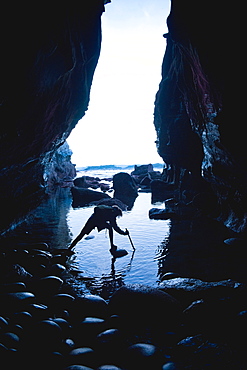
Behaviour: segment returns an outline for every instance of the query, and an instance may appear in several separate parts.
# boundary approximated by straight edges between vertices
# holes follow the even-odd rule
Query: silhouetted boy
[[[110,206],[104,205],[100,205],[94,208],[94,213],[90,217],[83,228],[78,236],[73,241],[68,249],[72,250],[75,246],[83,237],[86,233],[87,235],[95,228],[97,228],[99,232],[104,229],[109,229],[109,236],[111,248],[110,249],[112,256],[118,247],[113,244],[113,228],[117,232],[122,235],[129,235],[129,230],[124,231],[117,225],[116,218],[122,216],[122,212],[120,208],[116,205]]]

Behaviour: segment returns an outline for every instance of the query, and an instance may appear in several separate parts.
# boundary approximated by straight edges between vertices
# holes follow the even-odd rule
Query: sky
[[[89,108],[85,115],[78,123],[67,140],[73,152],[72,161],[77,167],[113,164],[117,165],[126,164],[162,163],[162,159],[157,153],[155,142],[156,135],[153,123],[154,100],[161,80],[161,67],[166,45],[163,34],[167,32],[166,19],[169,13],[170,5],[170,0],[113,0],[105,6],[106,12],[102,14],[102,42],[100,58],[95,72],[91,90]]]

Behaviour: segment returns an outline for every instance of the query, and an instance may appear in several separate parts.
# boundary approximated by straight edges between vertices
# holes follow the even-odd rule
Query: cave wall
[[[1,85],[0,89],[1,99],[0,154],[0,201],[2,213],[0,228],[0,234],[17,222],[31,209],[40,203],[46,191],[44,179],[44,169],[50,161],[57,148],[62,145],[78,121],[85,113],[88,107],[90,90],[94,72],[99,57],[101,41],[101,17],[106,0],[85,0],[81,2],[59,3],[59,9],[54,5],[48,7],[42,3],[5,2],[1,9],[1,34],[3,40],[1,46]]]
[[[57,187],[71,187],[74,185],[73,181],[76,176],[76,165],[71,162],[71,157],[73,153],[68,144],[66,140],[54,153],[50,161],[46,165],[44,169],[44,173],[43,177],[47,188],[47,193],[52,194],[56,191]]]
[[[181,169],[186,169],[197,176],[201,176],[209,183],[212,190],[217,197],[217,219],[225,223],[228,227],[237,232],[246,232],[247,210],[247,177],[246,166],[247,162],[244,126],[245,111],[242,93],[240,90],[245,70],[244,63],[244,49],[240,46],[244,41],[243,21],[241,19],[241,4],[236,5],[220,0],[199,1],[195,0],[171,0],[171,13],[167,20],[169,33],[163,36],[167,38],[167,45],[162,68],[162,80],[156,97],[154,122],[157,133],[157,145],[159,153],[166,163]]]

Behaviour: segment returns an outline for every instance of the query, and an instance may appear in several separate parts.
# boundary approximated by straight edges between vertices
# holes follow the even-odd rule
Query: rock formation
[[[83,207],[83,206],[96,203],[101,200],[104,199],[110,199],[109,195],[99,191],[96,191],[89,189],[77,187],[73,186],[71,189],[73,199],[72,206],[75,208],[79,207]]]
[[[67,142],[66,142],[58,148],[55,152],[50,160],[45,167],[44,174],[44,179],[47,184],[50,191],[54,190],[58,186],[65,187],[69,187],[73,186],[73,180],[76,176],[76,172],[75,165],[71,163],[71,158],[72,152]]]
[[[137,187],[134,180],[128,173],[124,172],[119,172],[113,176],[113,180],[114,198],[118,199],[128,206],[128,210],[131,210],[138,195]]]
[[[156,99],[155,117],[154,121],[158,136],[157,144],[159,153],[168,165],[176,169],[179,174],[185,170],[194,176],[201,176],[210,183],[212,189],[217,196],[219,208],[218,219],[237,232],[245,231],[247,218],[246,207],[247,188],[245,139],[241,129],[244,113],[236,84],[240,81],[243,70],[241,53],[235,58],[234,51],[230,49],[228,28],[230,23],[239,42],[243,34],[242,24],[239,20],[238,15],[240,11],[239,7],[228,7],[223,0],[211,1],[203,4],[195,0],[185,2],[178,0],[172,0],[171,11],[167,21],[169,33],[164,35],[167,39],[167,46],[162,69],[162,79]]]
[[[91,84],[95,68],[99,57],[101,40],[101,15],[104,10],[104,0],[91,0],[76,4],[59,3],[59,7],[47,7],[41,3],[31,7],[30,3],[22,4],[5,3],[2,7],[1,35],[5,38],[1,45],[1,132],[0,136],[1,180],[0,201],[2,212],[0,232],[6,230],[40,202],[45,192],[45,185],[43,177],[44,168],[52,157],[54,152],[65,140],[87,109]]]

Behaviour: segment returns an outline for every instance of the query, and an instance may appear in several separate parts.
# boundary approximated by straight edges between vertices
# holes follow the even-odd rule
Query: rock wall
[[[243,23],[240,19],[241,5],[231,6],[222,0],[210,0],[206,2],[175,0],[171,0],[171,11],[167,21],[169,33],[164,35],[167,39],[167,47],[162,68],[162,80],[156,97],[154,121],[158,137],[157,144],[159,153],[167,164],[175,167],[182,171],[186,170],[196,176],[203,176],[209,183],[218,200],[218,210],[217,218],[234,231],[241,232],[246,232],[247,210],[247,183],[245,137],[243,123],[244,115],[244,106],[239,89],[243,77],[244,63],[243,49],[238,47],[243,41]],[[234,55],[237,49],[238,56]]]
[[[45,167],[44,172],[44,179],[47,186],[47,190],[51,192],[56,189],[57,186],[64,187],[70,187],[74,186],[73,181],[76,176],[76,170],[75,166],[71,161],[72,151],[69,147],[68,143],[66,142],[58,148],[55,152],[50,160]]]
[[[104,10],[104,0],[85,0],[79,3],[59,3],[59,10],[55,5],[47,8],[43,3],[34,4],[17,3],[19,4],[5,3],[1,9],[1,34],[4,38],[1,47],[1,86],[0,91],[1,99],[0,154],[0,201],[2,213],[0,228],[0,233],[6,230],[40,202],[45,193],[45,184],[43,176],[44,168],[48,164],[57,148],[64,142],[78,121],[85,113],[88,106],[90,89],[95,68],[99,57],[101,41],[101,15]]]

